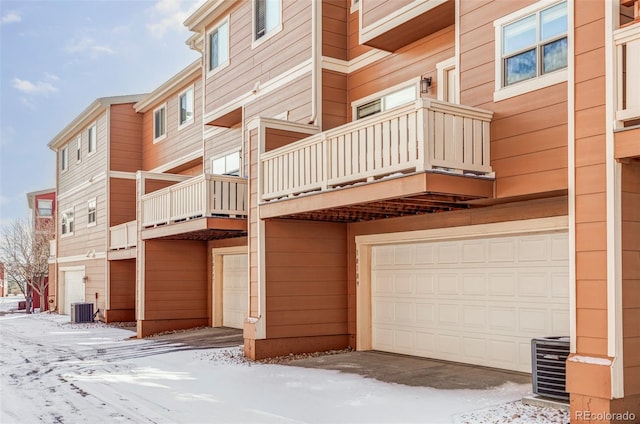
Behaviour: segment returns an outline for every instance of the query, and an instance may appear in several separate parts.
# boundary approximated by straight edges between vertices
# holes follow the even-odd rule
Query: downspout
[[[318,102],[319,98],[318,91],[320,85],[318,80],[321,78],[320,59],[321,52],[320,51],[322,45],[321,32],[319,25],[321,21],[321,1],[314,1],[311,3],[312,25],[312,45],[311,49],[312,57],[311,82],[311,116],[308,123],[313,125],[317,124],[319,107],[318,106]]]

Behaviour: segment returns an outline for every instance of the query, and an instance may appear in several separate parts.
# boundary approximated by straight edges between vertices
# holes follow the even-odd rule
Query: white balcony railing
[[[223,216],[238,217],[247,215],[247,182],[245,178],[205,174],[198,176],[163,189],[146,194],[141,197],[141,208],[142,226],[147,227],[172,223],[199,217]]]
[[[137,221],[133,220],[125,223],[110,227],[109,249],[113,250],[135,247],[137,243]]]
[[[614,33],[614,39],[616,48],[617,86],[617,97],[618,101],[617,108],[616,119],[620,121],[626,121],[640,119],[640,23],[635,23],[617,30]]]
[[[472,173],[478,175],[493,175],[490,163],[490,124],[492,112],[470,107],[432,100],[421,99],[413,103],[344,125],[277,149],[261,154],[261,197],[263,201],[372,180],[396,173],[416,172],[437,169],[458,173]]]

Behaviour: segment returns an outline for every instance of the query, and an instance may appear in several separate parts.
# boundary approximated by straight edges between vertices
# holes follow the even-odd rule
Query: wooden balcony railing
[[[125,223],[110,227],[109,248],[112,250],[123,249],[135,247],[137,243],[137,221],[133,220]]]
[[[141,196],[141,214],[143,227],[148,227],[173,223],[195,218],[216,216],[239,217],[247,215],[247,182],[245,178],[205,174],[198,176],[157,191]]]
[[[466,173],[493,176],[490,164],[490,124],[492,112],[470,107],[432,100],[421,99],[413,103],[323,132],[283,147],[261,154],[260,160],[261,172],[261,200],[265,201],[372,180],[397,173],[417,172],[437,169],[460,174]]]
[[[616,118],[619,121],[630,121],[640,119],[640,22],[639,21],[619,29],[614,32],[614,38],[616,49],[616,63],[617,73],[616,77],[617,95],[618,100]]]

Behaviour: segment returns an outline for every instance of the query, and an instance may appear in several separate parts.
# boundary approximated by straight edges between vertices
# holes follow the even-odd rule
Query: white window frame
[[[206,61],[207,77],[215,74],[219,72],[223,69],[229,66],[230,62],[230,41],[231,33],[230,22],[229,15],[222,20],[215,26],[210,29],[207,33],[206,40]],[[221,27],[226,24],[227,26],[227,43],[226,47],[227,51],[227,59],[224,63],[219,63],[215,68],[211,68],[211,35],[215,32]]]
[[[553,85],[564,82],[568,80],[569,67],[570,61],[568,61],[567,67],[562,69],[545,74],[507,86],[503,86],[502,35],[502,31],[505,26],[511,23],[519,20],[525,17],[539,12],[562,2],[563,0],[541,0],[536,3],[505,16],[494,21],[495,41],[495,81],[494,102],[506,99],[537,90]],[[573,38],[573,29],[567,24],[567,32],[568,46],[567,57],[571,57],[574,53],[572,40]],[[573,13],[572,6],[573,2],[567,0],[567,16]]]
[[[437,80],[437,99],[444,102],[445,94],[448,88],[447,73],[452,70],[456,71],[455,77],[454,98],[453,102],[449,99],[450,104],[451,103],[459,104],[460,100],[459,89],[459,75],[456,69],[456,57],[452,57],[436,64]]]
[[[359,9],[360,0],[351,0],[350,12],[351,14],[358,11]]]
[[[72,206],[71,208],[64,210],[61,215],[61,225],[60,229],[61,237],[73,236],[75,229],[75,218],[74,209]],[[67,231],[63,231],[65,228],[64,222],[67,217],[67,223],[66,227]],[[71,217],[70,221],[67,216]],[[69,226],[69,221],[71,224]]]
[[[87,132],[88,140],[87,139],[88,152],[87,156],[90,156],[96,153],[97,149],[97,123],[94,122],[94,123],[87,128]],[[93,135],[93,150],[92,147],[92,133]]]
[[[51,199],[36,199],[36,206],[38,217],[39,218],[53,218],[53,200]],[[43,215],[40,213],[41,209],[40,205],[41,201],[43,203],[48,202],[49,204],[50,215]]]
[[[60,169],[61,173],[62,173],[66,172],[69,168],[69,154],[68,156],[69,148],[69,144],[68,144],[62,148],[60,152]]]
[[[88,200],[87,203],[87,227],[97,226],[97,198],[95,197],[93,198]],[[90,219],[92,214],[91,209],[93,203],[93,223]]]
[[[252,16],[251,20],[252,32],[252,41],[251,48],[253,49],[259,46],[272,37],[283,30],[283,4],[282,0],[278,0],[279,6],[279,24],[256,40],[256,12],[255,10],[256,0],[251,0],[252,4]]]
[[[225,166],[226,164],[226,158],[233,155],[238,155],[238,176],[241,176],[243,167],[242,160],[242,149],[234,149],[236,150],[228,151],[225,153],[211,158],[210,162],[210,166],[211,174],[214,174],[213,169],[214,171],[214,163],[216,160],[225,159]],[[214,175],[235,176],[226,172],[224,174],[216,174]],[[224,170],[226,171],[226,165]]]
[[[193,124],[195,115],[195,86],[192,84],[181,92],[178,96],[178,129],[181,129],[190,125]],[[182,97],[186,95],[191,90],[191,117],[187,119],[184,122],[180,122],[181,118],[182,106],[182,100],[181,102]]]
[[[415,88],[416,100],[420,98],[420,93],[419,88],[420,78],[418,77],[385,89],[368,96],[359,99],[351,103],[352,113],[352,121],[357,121],[358,108],[368,103],[384,97],[412,86]],[[385,112],[390,109],[384,109],[377,113]],[[364,119],[373,115],[372,115],[359,119]]]
[[[156,143],[163,140],[167,137],[167,115],[168,117],[167,108],[167,104],[166,102],[153,110],[152,120],[153,120],[152,126],[153,130],[153,142]],[[156,133],[156,115],[159,110],[164,109],[164,123],[163,134],[158,136]]]
[[[81,162],[82,154],[82,139],[81,135],[78,135],[76,139],[76,163],[80,163]]]

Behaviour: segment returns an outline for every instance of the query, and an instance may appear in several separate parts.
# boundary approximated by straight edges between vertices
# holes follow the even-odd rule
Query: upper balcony
[[[490,164],[490,123],[493,112],[434,100],[420,99],[415,102],[317,134],[260,155],[260,184],[261,218],[280,217],[340,221],[358,221],[470,207],[465,201],[491,197],[493,193],[493,173]]]
[[[244,178],[218,175],[202,174],[162,189],[140,196],[141,239],[159,238],[208,240],[246,235],[247,227],[246,219],[247,213],[247,180]]]
[[[135,220],[110,227],[109,232],[109,246],[108,259],[112,260],[119,259],[131,259],[136,257],[137,235],[137,221]]]

